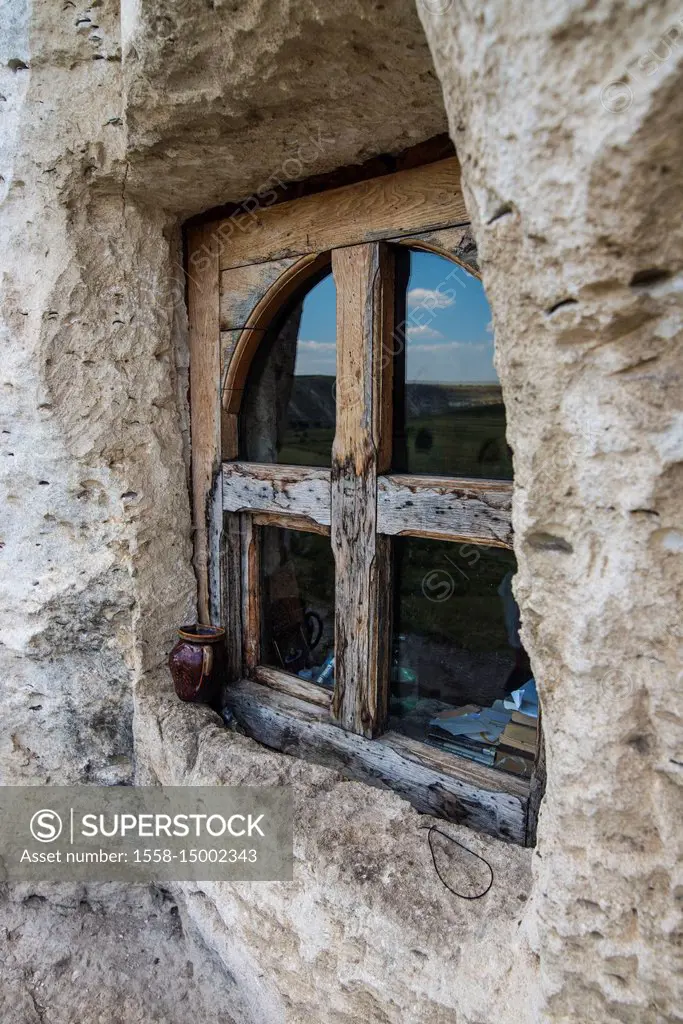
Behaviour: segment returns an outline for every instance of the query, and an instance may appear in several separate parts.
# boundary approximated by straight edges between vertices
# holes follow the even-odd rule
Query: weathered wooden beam
[[[448,771],[445,756],[435,760],[430,748],[392,733],[374,740],[346,732],[337,726],[327,710],[249,680],[228,687],[227,702],[245,731],[256,740],[271,748],[336,769],[346,777],[398,792],[420,811],[463,824],[496,837],[523,845],[525,841],[528,791],[523,781],[451,755]],[[423,759],[417,749],[422,748],[427,754]]]
[[[438,254],[453,259],[458,266],[453,267],[451,279],[453,285],[463,282],[463,275],[459,268],[463,268],[473,276],[480,277],[476,243],[470,225],[462,224],[456,227],[421,232],[411,235],[390,239],[391,242],[414,249]],[[448,288],[448,276],[444,284]],[[458,291],[455,287],[450,290]]]
[[[275,265],[284,266],[282,272],[272,280],[268,275],[254,288],[250,299],[238,299],[233,309],[229,293],[221,297],[224,324],[234,323],[245,310],[248,302],[260,295],[243,324],[221,331],[223,406],[226,412],[235,414],[239,412],[250,366],[255,354],[274,318],[291,298],[317,275],[330,271],[330,256],[325,253],[312,253],[294,260],[279,261],[266,265],[270,268]],[[222,286],[228,287],[232,273],[254,272],[260,266],[256,263],[252,266],[224,272],[221,278]]]
[[[309,517],[277,512],[258,512],[252,514],[252,520],[256,525],[261,526],[315,533],[324,536],[330,536],[330,527],[316,522]]]
[[[207,569],[208,593],[208,623],[223,626],[224,610],[224,586],[226,570],[226,554],[224,532],[224,521],[221,473],[214,477],[212,489],[207,499],[207,545],[209,558]]]
[[[511,508],[512,496],[512,483],[482,480],[466,480],[398,474],[378,478],[378,531],[391,536],[410,535],[467,542],[508,548],[512,546]]]
[[[240,516],[236,514],[226,514],[224,518],[223,545],[223,625],[226,631],[226,657],[227,679],[233,681],[244,675],[243,659],[242,588],[242,546]]]
[[[189,251],[206,253],[188,275],[188,302],[190,369],[190,406],[192,445],[192,488],[194,543],[194,565],[198,583],[198,614],[201,621],[209,623],[211,614],[209,592],[209,533],[216,530],[216,510],[211,498],[215,476],[220,470],[221,448],[220,357],[219,334],[219,255],[210,224],[191,229],[188,238]]]
[[[330,526],[330,471],[321,468],[239,462],[223,464],[223,506],[225,511],[243,512],[281,513],[306,518],[322,526]]]
[[[251,675],[260,661],[261,633],[260,618],[260,565],[259,532],[251,516],[244,514],[240,516],[241,554],[242,642],[242,653],[245,672]]]
[[[332,456],[331,490],[332,546],[335,559],[335,687],[334,714],[346,729],[371,737],[380,727],[384,718],[390,627],[387,618],[390,565],[389,541],[377,534],[377,476],[383,455],[380,441],[383,403],[391,398],[378,383],[382,373],[382,337],[387,324],[387,305],[392,302],[393,286],[390,252],[381,242],[333,250],[333,270],[337,292],[337,421]]]
[[[400,752],[404,758],[449,776],[461,779],[478,788],[489,791],[502,792],[525,800],[529,797],[530,785],[529,780],[516,776],[450,753],[438,747],[396,732],[388,732],[380,739]]]
[[[224,270],[220,276],[220,329],[224,331],[236,329],[242,330],[249,321],[256,306],[261,302],[268,291],[296,261],[298,257],[292,257],[285,259],[275,260],[263,263],[256,263]]]
[[[332,702],[332,691],[307,680],[302,679],[290,673],[269,666],[259,665],[253,670],[252,676],[255,680],[277,691],[324,708],[329,709]]]
[[[221,251],[221,270],[259,261],[269,261],[419,231],[469,222],[460,183],[460,167],[457,158],[453,157],[441,161],[259,209],[212,224],[212,229]]]

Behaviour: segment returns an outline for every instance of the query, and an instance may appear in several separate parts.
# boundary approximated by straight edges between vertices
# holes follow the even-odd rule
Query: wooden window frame
[[[542,737],[532,780],[524,780],[384,730],[388,714],[391,629],[391,537],[414,536],[512,548],[512,482],[391,474],[392,360],[385,343],[394,334],[394,246],[403,245],[438,253],[478,277],[456,158],[449,159],[254,211],[246,224],[235,217],[203,223],[187,232],[194,545],[201,620],[225,626],[229,680],[225,699],[249,734],[268,746],[340,768],[346,775],[398,790],[420,809],[518,843],[531,844],[543,785]],[[272,316],[303,283],[331,261],[337,292],[337,417],[331,469],[246,462],[238,460],[238,417],[249,366]],[[259,528],[271,525],[330,535],[335,561],[335,695],[304,679],[259,663]]]

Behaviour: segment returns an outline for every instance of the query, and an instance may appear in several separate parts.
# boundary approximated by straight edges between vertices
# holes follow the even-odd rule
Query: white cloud
[[[433,340],[443,338],[443,334],[427,325],[420,325],[416,326],[411,326],[406,329],[406,333],[410,340],[417,339]]]
[[[492,321],[489,321],[486,326],[485,329],[486,333],[493,335],[493,325]]]
[[[489,343],[472,343],[457,341],[452,341],[439,344],[418,344],[411,347],[411,353],[426,352],[444,352],[450,350],[463,350],[467,352],[484,351],[491,351],[491,347]]]
[[[297,341],[297,348],[295,368],[295,375],[318,374],[334,376],[336,367],[336,343],[332,341],[321,341],[314,339],[303,339]]]
[[[419,306],[423,306],[429,309],[443,309],[452,305],[454,301],[453,297],[436,289],[418,288],[410,289],[407,296],[409,306],[414,307]]]

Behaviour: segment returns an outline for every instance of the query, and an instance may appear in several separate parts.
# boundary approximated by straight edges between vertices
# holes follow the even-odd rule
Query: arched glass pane
[[[481,282],[458,265],[434,253],[397,250],[397,328],[395,334],[393,468],[397,472],[479,478],[508,479],[512,477],[511,459],[505,438],[505,413],[500,385],[493,362],[494,349],[490,310]]]
[[[335,429],[336,315],[336,290],[330,270],[308,283],[306,289],[289,301],[266,334],[256,354],[249,373],[240,415],[240,457],[255,462],[318,466],[329,466]]]

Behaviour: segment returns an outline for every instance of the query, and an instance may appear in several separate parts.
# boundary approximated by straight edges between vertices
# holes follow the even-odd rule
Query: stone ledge
[[[137,688],[135,723],[139,781],[179,785],[292,785],[295,805],[295,874],[293,883],[185,885],[189,913],[196,914],[197,928],[230,926],[224,942],[252,962],[274,987],[267,999],[279,997],[311,1012],[340,1001],[364,1019],[370,991],[382,1006],[393,1005],[388,1021],[446,1021],[463,993],[444,976],[444,962],[459,966],[467,980],[467,1002],[477,1006],[473,1020],[527,1021],[529,1008],[523,1004],[537,968],[522,926],[531,886],[531,852],[419,813],[397,794],[345,779],[337,771],[273,751],[226,727],[209,708],[182,704],[172,695],[165,672],[159,672]],[[436,824],[491,863],[494,873],[493,889],[481,900],[464,901],[449,893],[435,874],[424,825]],[[480,875],[467,873],[468,855],[454,848],[442,871],[456,888],[477,882]],[[519,1002],[504,985],[503,980],[512,970],[519,974]],[[349,989],[342,1000],[339,992],[342,975]],[[326,1021],[349,1020],[330,1011]],[[490,1015],[499,991],[501,1003],[494,1016]],[[414,1011],[417,992],[425,1006]],[[244,974],[244,985],[257,984]],[[230,959],[230,972],[238,970]],[[412,1006],[410,1018],[402,1016]]]

